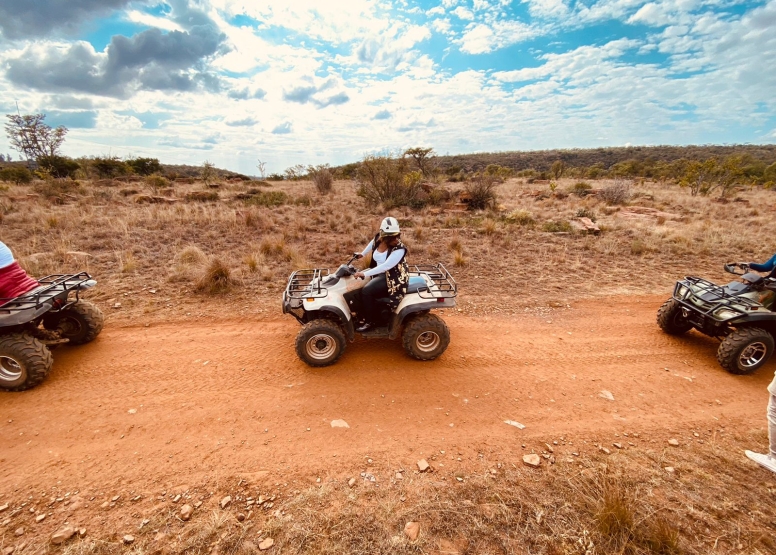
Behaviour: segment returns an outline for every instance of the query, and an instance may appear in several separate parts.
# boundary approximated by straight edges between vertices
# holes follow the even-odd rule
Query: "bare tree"
[[[64,126],[53,128],[44,123],[45,114],[7,114],[8,123],[5,124],[5,130],[12,147],[23,154],[28,160],[37,160],[43,157],[49,157],[57,155],[68,131]]]
[[[259,170],[261,179],[264,180],[266,175],[265,172],[266,166],[266,162],[262,162],[259,158],[258,160],[257,169]]]

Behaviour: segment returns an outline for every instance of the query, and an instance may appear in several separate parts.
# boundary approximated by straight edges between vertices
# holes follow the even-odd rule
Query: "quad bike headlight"
[[[716,317],[720,319],[727,320],[735,317],[741,315],[738,312],[726,309],[719,309],[714,313]]]

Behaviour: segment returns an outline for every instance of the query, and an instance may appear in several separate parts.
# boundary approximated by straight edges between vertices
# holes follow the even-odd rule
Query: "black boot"
[[[368,331],[372,329],[374,326],[374,324],[370,322],[366,322],[358,327],[357,327],[355,331],[359,333],[363,333]]]

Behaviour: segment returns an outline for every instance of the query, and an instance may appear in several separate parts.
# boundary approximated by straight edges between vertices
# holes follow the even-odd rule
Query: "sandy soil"
[[[563,438],[555,457],[593,451],[598,441],[663,442],[674,436],[682,442],[701,440],[726,429],[764,428],[765,390],[774,369],[773,362],[753,376],[732,376],[715,363],[717,342],[693,333],[681,339],[662,335],[653,320],[661,299],[655,297],[616,298],[603,305],[589,301],[545,315],[527,315],[522,318],[475,318],[446,314],[453,338],[449,350],[437,361],[421,363],[404,356],[399,342],[357,340],[334,367],[314,370],[297,360],[292,343],[299,326],[291,318],[272,321],[217,321],[143,327],[107,327],[94,344],[56,350],[53,373],[43,385],[26,393],[0,394],[1,501],[29,492],[70,491],[129,496],[199,482],[205,476],[258,476],[272,483],[351,475],[368,464],[383,468],[413,468],[417,460],[434,454],[436,470],[453,472],[485,451],[516,463],[522,453],[544,449],[544,443]],[[331,428],[330,421],[344,418],[350,429]],[[522,431],[503,422],[514,419],[527,427]],[[612,393],[614,401],[602,397],[602,389]]]

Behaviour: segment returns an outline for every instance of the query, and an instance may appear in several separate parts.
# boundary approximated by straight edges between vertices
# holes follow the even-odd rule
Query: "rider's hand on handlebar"
[[[737,264],[742,270],[747,271],[749,268],[749,263],[743,262],[738,262]]]
[[[354,274],[354,278],[357,279],[365,279],[366,275],[362,272],[357,272]]]
[[[355,259],[361,259],[363,258],[363,254],[359,253],[354,253],[354,255],[353,255]]]

